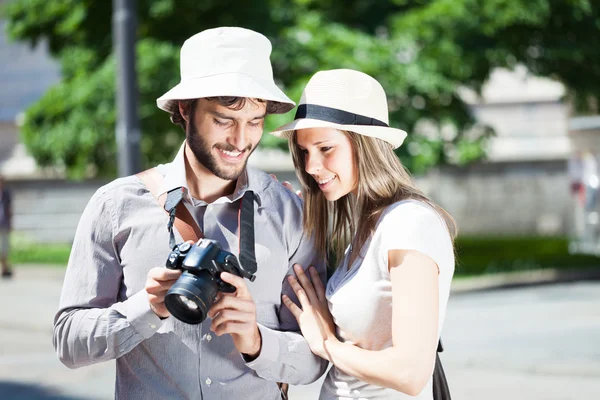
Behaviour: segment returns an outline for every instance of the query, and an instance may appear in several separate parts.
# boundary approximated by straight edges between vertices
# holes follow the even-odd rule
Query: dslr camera
[[[177,319],[188,324],[199,324],[205,319],[219,292],[232,293],[236,291],[235,287],[223,281],[220,277],[221,272],[227,272],[254,281],[256,277],[252,272],[245,270],[235,255],[222,249],[218,241],[207,239],[200,239],[197,243],[191,244],[186,242],[175,246],[168,258],[166,264],[166,268],[183,270],[182,274],[166,294],[165,305],[168,311]]]

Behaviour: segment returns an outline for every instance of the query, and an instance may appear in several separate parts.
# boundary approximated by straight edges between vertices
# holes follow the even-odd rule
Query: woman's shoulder
[[[406,199],[391,204],[383,210],[380,222],[387,220],[387,221],[392,220],[396,221],[400,220],[405,223],[415,220],[432,219],[438,219],[442,220],[442,218],[433,206],[421,200],[415,199]]]
[[[434,206],[423,201],[411,199],[396,202],[387,207],[384,211],[374,240],[378,240],[383,250],[400,249],[416,250],[428,256],[438,264],[440,270],[451,268],[453,264],[453,248],[451,235],[444,219]]]
[[[407,231],[416,234],[419,232],[427,233],[440,231],[441,232],[448,232],[445,220],[433,206],[423,201],[416,199],[408,199],[395,202],[384,209],[377,225],[376,230],[379,234],[386,235],[393,233],[397,235]]]

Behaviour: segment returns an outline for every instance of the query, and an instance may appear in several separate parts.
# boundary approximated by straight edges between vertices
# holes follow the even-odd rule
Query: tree
[[[465,163],[481,158],[490,130],[476,125],[466,106],[457,94],[457,88],[463,86],[479,90],[493,68],[523,64],[536,74],[561,80],[569,89],[574,103],[584,111],[595,111],[600,87],[600,56],[594,46],[600,36],[600,9],[589,0],[350,0],[343,1],[316,0],[206,0],[202,1],[138,0],[138,37],[137,56],[143,160],[147,166],[171,159],[184,136],[155,105],[155,99],[179,81],[178,60],[179,47],[187,37],[204,29],[224,25],[238,25],[259,31],[270,37],[274,47],[272,58],[275,75],[292,99],[298,100],[303,86],[318,69],[355,68],[374,76],[382,83],[388,95],[392,125],[409,131],[409,138],[397,153],[413,172],[419,173],[434,165],[446,163]],[[114,68],[111,32],[111,3],[88,0],[12,0],[4,8],[9,36],[34,44],[43,37],[48,39],[52,54],[61,61],[63,81],[27,110],[22,132],[23,141],[40,165],[63,166],[71,177],[114,176],[116,172]],[[282,116],[271,116],[267,121],[266,132],[294,117],[292,112]],[[264,134],[261,146],[287,147],[286,142]],[[430,134],[418,134],[422,121],[428,122]]]

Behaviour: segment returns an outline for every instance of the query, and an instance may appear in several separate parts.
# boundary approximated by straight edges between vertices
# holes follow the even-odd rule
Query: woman
[[[407,137],[405,132],[388,126],[387,102],[384,90],[376,80],[361,72],[350,70],[330,70],[316,73],[306,86],[294,121],[272,133],[289,138],[291,151],[304,196],[304,229],[315,237],[317,249],[324,257],[332,254],[340,261],[325,289],[313,267],[308,277],[299,266],[295,266],[296,277],[288,279],[299,300],[299,305],[286,296],[282,300],[296,318],[312,351],[333,364],[322,387],[320,399],[373,398],[379,399],[432,398],[431,380],[438,340],[442,326],[454,268],[453,238],[457,229],[452,217],[418,190],[393,151]]]

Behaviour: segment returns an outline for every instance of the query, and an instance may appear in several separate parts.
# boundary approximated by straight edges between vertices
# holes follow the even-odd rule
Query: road
[[[454,399],[519,400],[531,399],[560,400],[600,398],[600,282],[581,282],[523,288],[452,294],[442,337],[447,350],[441,355]],[[51,269],[24,268],[18,270],[13,281],[0,281],[0,300],[4,307],[0,317],[0,398],[23,400],[85,400],[108,399],[113,398],[114,364],[107,363],[74,370],[65,367],[56,359],[51,342],[52,319],[58,303],[62,276],[61,270]],[[303,387],[293,387],[290,392],[292,400],[317,399],[319,383]]]

